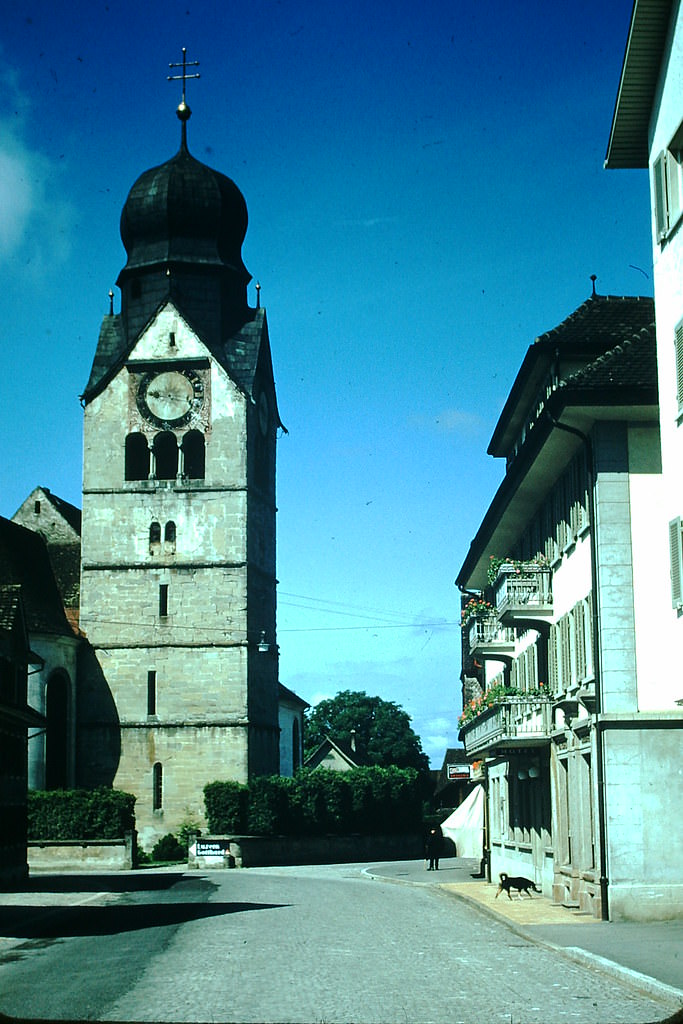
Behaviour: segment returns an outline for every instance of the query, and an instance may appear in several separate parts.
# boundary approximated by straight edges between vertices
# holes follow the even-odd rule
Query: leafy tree
[[[354,730],[356,749],[362,759],[368,764],[382,766],[412,767],[421,772],[428,771],[429,765],[427,755],[423,752],[420,739],[411,727],[409,715],[397,704],[363,692],[345,690],[340,692],[333,698],[322,701],[306,713],[304,732],[306,756],[314,752],[327,735],[334,741],[350,746]]]

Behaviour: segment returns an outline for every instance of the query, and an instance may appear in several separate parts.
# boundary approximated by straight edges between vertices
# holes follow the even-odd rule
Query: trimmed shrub
[[[292,787],[290,779],[278,776],[261,776],[254,779],[249,787],[248,830],[249,834],[264,835],[291,834],[291,795]]]
[[[249,791],[248,787],[233,781],[218,781],[207,784],[204,788],[205,807],[208,824],[209,834],[239,834],[247,832],[249,807]]]
[[[32,841],[104,840],[121,839],[126,833],[135,830],[135,796],[118,790],[103,787],[93,790],[28,791],[28,838]]]
[[[397,834],[422,830],[422,801],[420,777],[415,769],[368,767],[345,772],[322,769],[315,770],[301,769],[293,779],[278,776],[258,777],[247,787],[234,782],[212,782],[204,790],[209,832],[214,834],[299,835],[351,834],[356,833]]]

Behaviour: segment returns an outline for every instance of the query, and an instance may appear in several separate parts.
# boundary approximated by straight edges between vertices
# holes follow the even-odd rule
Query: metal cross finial
[[[183,57],[182,62],[169,64],[169,69],[182,68],[182,73],[177,75],[170,75],[166,77],[168,81],[182,80],[182,97],[181,102],[177,109],[176,113],[182,124],[181,137],[181,147],[186,148],[187,141],[186,128],[187,122],[191,115],[191,110],[186,102],[186,81],[189,79],[197,79],[201,77],[199,73],[187,74],[187,68],[199,66],[199,61],[188,62],[186,58],[186,48],[182,47],[182,54]]]
[[[197,79],[201,77],[199,73],[187,74],[187,68],[199,66],[199,61],[188,62],[186,59],[186,48],[182,47],[182,54],[183,57],[182,62],[174,63],[169,63],[169,69],[182,68],[182,74],[167,76],[167,81],[182,80],[182,96],[181,105],[185,105],[186,99],[185,95],[186,89],[186,81],[189,79]]]

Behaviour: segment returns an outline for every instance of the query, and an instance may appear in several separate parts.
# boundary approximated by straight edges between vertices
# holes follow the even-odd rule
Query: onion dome
[[[184,139],[179,152],[167,162],[144,172],[133,185],[122,211],[120,227],[122,240],[128,256],[125,272],[165,263],[192,263],[227,267],[250,279],[240,255],[248,221],[246,202],[238,187],[230,178],[195,159],[189,152]]]

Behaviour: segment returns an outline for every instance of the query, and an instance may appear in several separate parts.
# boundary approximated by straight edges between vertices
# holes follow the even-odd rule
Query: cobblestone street
[[[499,1021],[503,1024],[621,1024],[643,1024],[663,1020],[677,1009],[680,1001],[662,998],[537,944],[436,885],[400,885],[363,873],[361,864],[287,869],[276,868],[170,875],[157,889],[83,894],[78,905],[52,907],[52,914],[36,919],[37,905],[20,907],[25,923],[12,926],[12,907],[3,907],[0,949],[0,1011],[16,1016],[146,1021],[219,1021],[384,1024],[403,1022],[446,1024]]]

